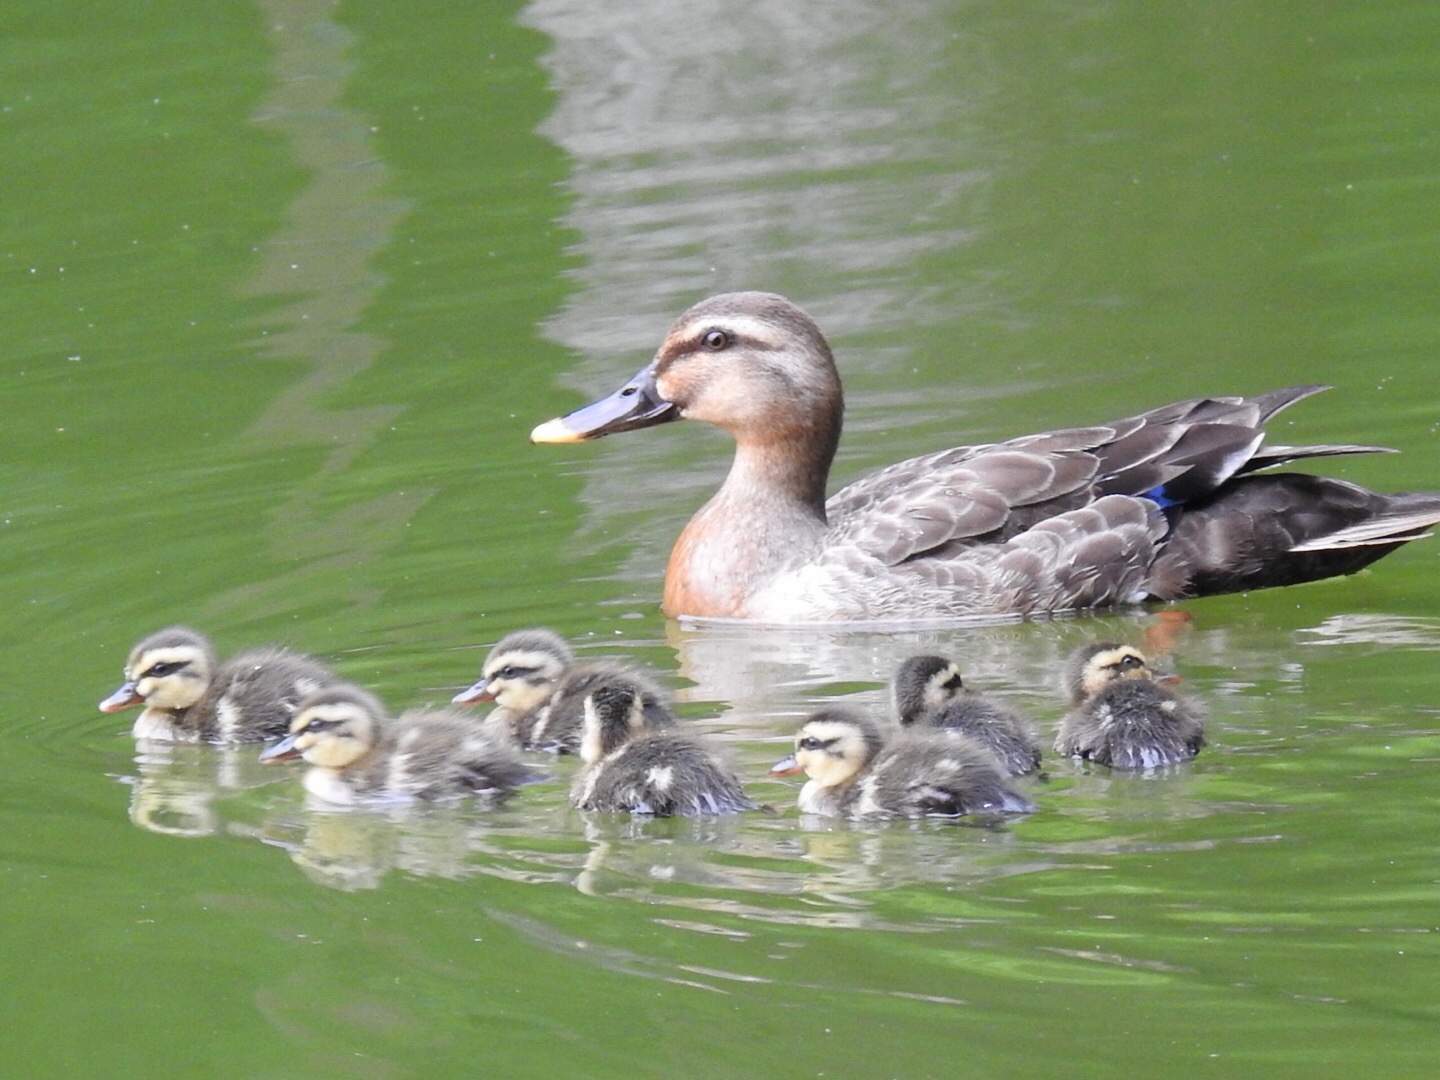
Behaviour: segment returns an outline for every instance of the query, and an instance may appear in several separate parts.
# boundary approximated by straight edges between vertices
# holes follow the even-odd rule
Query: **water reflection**
[[[313,0],[260,0],[273,49],[272,86],[254,118],[256,124],[283,137],[308,181],[288,205],[281,227],[257,247],[257,268],[240,295],[268,301],[256,353],[300,365],[305,374],[266,407],[243,437],[258,455],[318,450],[321,464],[309,479],[286,485],[287,497],[271,508],[265,534],[278,562],[295,568],[233,589],[210,602],[221,611],[241,601],[257,612],[291,610],[294,589],[311,582],[318,567],[354,567],[397,545],[409,520],[433,492],[414,484],[333,510],[317,509],[341,473],[390,426],[401,407],[381,405],[340,409],[328,404],[337,391],[375,364],[388,343],[372,332],[356,329],[387,281],[375,264],[410,208],[390,193],[391,181],[384,159],[375,152],[373,120],[343,103],[356,66],[349,55],[355,36],[337,21],[335,6]],[[352,603],[373,600],[373,595],[350,595]]]
[[[883,9],[863,0],[753,0],[741,8],[665,0],[611,6],[532,0],[521,17],[553,42],[544,59],[558,101],[539,131],[565,150],[571,163],[566,226],[576,234],[573,291],[546,327],[550,336],[580,354],[580,366],[564,380],[587,397],[613,389],[653,351],[672,318],[703,295],[738,288],[770,288],[808,305],[832,337],[899,327],[921,329],[1005,302],[984,277],[917,275],[917,265],[966,247],[982,219],[1000,144],[986,131],[987,102],[997,93],[993,61],[983,41],[950,29],[953,6],[931,0]],[[585,448],[587,521],[576,539],[582,546],[611,543],[617,521],[632,544],[623,572],[630,580],[655,574],[678,527],[674,496],[711,486],[722,456],[676,455],[672,440],[639,438]],[[850,394],[852,428],[866,426],[867,405],[877,405],[874,424],[888,426],[902,410],[912,423],[952,411],[936,408],[933,390],[903,390],[892,384]],[[905,351],[847,353],[846,372],[885,375],[908,361]],[[626,467],[612,473],[602,462],[623,454]]]
[[[664,924],[704,934],[743,934],[747,925],[884,930],[909,935],[1014,917],[994,903],[974,900],[1008,878],[1044,881],[1057,869],[1076,898],[1109,894],[1116,861],[1280,844],[1292,851],[1308,805],[1329,806],[1337,792],[1300,787],[1290,762],[1304,748],[1308,776],[1346,777],[1381,754],[1338,744],[1310,714],[1302,689],[1332,652],[1302,648],[1332,621],[1279,636],[1262,621],[1252,629],[1233,621],[1211,628],[1199,614],[1172,641],[1188,690],[1211,704],[1214,738],[1198,759],[1171,769],[1128,775],[1046,754],[1047,777],[1025,787],[1041,810],[1021,821],[851,823],[796,815],[793,784],[763,775],[800,712],[839,696],[884,710],[884,681],[899,658],[921,648],[958,656],[976,681],[1023,700],[1048,724],[1064,710],[1052,677],[1075,642],[1100,635],[1144,641],[1163,616],[1132,613],[1085,621],[1065,620],[976,628],[919,629],[893,634],[673,626],[671,641],[688,702],[720,705],[719,715],[686,720],[725,740],[753,794],[773,808],[735,817],[659,820],[577,812],[567,805],[570,760],[550,761],[552,780],[526,788],[501,809],[481,812],[467,803],[381,806],[342,810],[307,802],[296,774],[266,771],[252,749],[138,743],[128,814],[136,826],[172,837],[220,835],[260,842],[286,854],[309,882],[343,891],[374,890],[396,876],[444,880],[486,879],[638,903]],[[724,971],[678,971],[669,961],[603,956],[585,945],[587,962],[634,966],[664,979],[726,981]],[[511,928],[546,939],[575,941],[565,929],[531,913]],[[1384,749],[1428,746],[1407,719],[1387,726]],[[926,907],[920,899],[939,888],[945,902]],[[1375,616],[1374,625],[1388,627],[1412,622]]]

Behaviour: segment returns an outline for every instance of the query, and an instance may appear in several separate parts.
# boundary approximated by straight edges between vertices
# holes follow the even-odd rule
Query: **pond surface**
[[[662,562],[678,529],[724,474],[729,444],[714,430],[683,424],[573,448],[530,446],[530,427],[616,386],[647,359],[674,314],[707,293],[746,287],[783,291],[814,313],[835,344],[850,404],[836,480],[926,450],[1112,418],[1179,398],[1319,381],[1335,385],[1276,423],[1279,440],[1380,442],[1404,453],[1320,462],[1325,471],[1386,491],[1440,488],[1435,252],[1440,230],[1440,28],[1431,5],[1029,5],[876,0],[388,5],[281,0],[101,6],[21,0],[0,14],[0,137],[7,175],[0,260],[6,422],[0,430],[0,697],[4,1061],[11,1076],[278,1077],[645,1076],[1432,1076],[1438,1050],[1436,780],[1440,743],[1440,540],[1421,541],[1350,580],[1192,602],[1170,663],[1211,710],[1210,746],[1190,767],[1142,778],[1050,759],[1036,815],[998,828],[930,822],[856,826],[798,820],[792,783],[764,777],[806,711],[837,699],[880,712],[893,665],[918,648],[956,655],[969,677],[1054,727],[1060,658],[1095,636],[1143,640],[1158,616],[1137,611],[991,627],[872,632],[680,627],[657,613]],[[679,693],[685,717],[726,745],[766,812],[718,822],[632,822],[569,812],[561,780],[527,790],[502,811],[314,812],[291,771],[260,768],[253,748],[136,746],[122,716],[97,713],[136,637],[181,619],[208,630],[224,651],[277,640],[314,652],[397,707],[444,700],[473,678],[486,646],[517,626],[552,624],[583,652],[646,664]]]

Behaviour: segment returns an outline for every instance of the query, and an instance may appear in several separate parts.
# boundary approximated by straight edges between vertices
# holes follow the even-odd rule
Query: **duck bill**
[[[142,704],[144,699],[137,691],[135,681],[131,680],[124,683],[109,696],[100,702],[98,706],[99,710],[106,713],[117,712],[129,707]]]
[[[470,687],[455,695],[452,699],[452,704],[463,705],[471,705],[495,701],[495,696],[489,685],[489,679],[482,678]]]
[[[534,443],[560,444],[586,441],[617,433],[655,425],[679,419],[680,413],[676,405],[661,398],[656,386],[654,365],[650,364],[617,391],[608,396],[563,416],[543,423],[532,431],[531,438]]]
[[[298,735],[290,734],[274,745],[265,749],[259,756],[259,762],[267,764],[272,764],[296,760],[301,757],[301,752],[296,746]]]
[[[795,775],[802,772],[803,768],[798,762],[794,754],[792,754],[773,765],[768,772],[773,776],[786,776]]]

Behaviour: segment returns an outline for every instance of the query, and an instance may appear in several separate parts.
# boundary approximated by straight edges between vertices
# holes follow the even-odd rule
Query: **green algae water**
[[[674,315],[704,294],[741,287],[783,291],[812,312],[834,343],[850,403],[835,482],[910,454],[1128,414],[1183,397],[1321,381],[1335,386],[1276,421],[1276,442],[1379,442],[1403,454],[1323,461],[1324,471],[1382,490],[1440,489],[1436,296],[1440,26],[1427,4],[1337,6],[813,2],[403,5],[290,1],[101,7],[24,1],[0,13],[0,139],[6,164],[0,250],[5,422],[0,428],[0,760],[5,775],[0,890],[5,1074],[30,1077],[504,1077],[1429,1076],[1440,1047],[1433,828],[1440,730],[1440,540],[1420,541],[1353,579],[1190,603],[1171,662],[1210,711],[1209,746],[1188,768],[1130,777],[1048,757],[1036,815],[1000,827],[934,822],[815,826],[794,814],[794,784],[765,777],[807,710],[837,700],[880,712],[893,666],[915,650],[939,651],[1054,732],[1062,657],[1099,635],[1141,641],[1156,619],[1139,611],[976,628],[873,632],[679,626],[657,613],[662,562],[679,528],[723,476],[729,443],[701,425],[676,425],[577,447],[531,447],[531,427],[617,385],[647,359]],[[627,822],[567,810],[568,761],[497,813],[308,810],[293,772],[259,766],[254,748],[136,746],[127,715],[98,714],[134,639],[182,619],[208,630],[224,652],[276,640],[316,653],[397,707],[443,701],[473,679],[486,646],[516,626],[552,624],[585,655],[643,663],[677,691],[685,719],[723,745],[768,811],[724,821]]]

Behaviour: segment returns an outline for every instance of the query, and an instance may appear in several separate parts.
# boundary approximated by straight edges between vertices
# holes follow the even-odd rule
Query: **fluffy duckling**
[[[610,664],[577,665],[572,649],[560,635],[549,628],[539,627],[514,632],[502,638],[491,650],[482,666],[482,678],[453,698],[453,704],[474,704],[493,700],[498,705],[488,721],[504,726],[518,746],[565,754],[578,752],[584,716],[584,699],[598,686],[611,679],[627,680],[640,690],[644,718],[651,726],[662,726],[674,720],[665,692],[640,675]]]
[[[178,625],[159,630],[136,643],[125,664],[123,684],[97,706],[107,714],[140,704],[145,705],[132,730],[133,737],[185,742],[236,742],[259,741],[284,734],[302,698],[339,680],[314,658],[275,645],[242,652],[222,665],[209,639],[197,631]]]
[[[595,688],[584,700],[584,718],[580,754],[584,766],[573,782],[571,800],[578,809],[664,816],[731,813],[751,809],[754,805],[747,797],[734,773],[699,743],[670,727],[654,728],[645,717],[643,687],[614,678]]]
[[[323,801],[346,806],[367,800],[425,799],[434,800],[474,795],[491,804],[501,801],[517,787],[537,779],[508,742],[454,710],[411,709],[394,720],[388,719],[383,705],[374,696],[353,685],[341,684],[313,694],[302,702],[283,740],[261,753],[261,762],[272,763],[303,759],[313,767],[303,777],[306,790]]]
[[[1204,744],[1202,711],[1198,705],[1176,694],[1154,676],[1143,653],[1133,647],[1104,641],[1085,646],[1073,655],[1067,669],[1067,685],[1074,708],[1063,718],[1055,744],[1055,752],[1122,769],[1146,769],[1172,765],[1193,758]]]
[[[803,813],[852,818],[918,818],[928,816],[956,816],[978,812],[1030,813],[1035,806],[1007,786],[1005,774],[993,753],[959,730],[905,730],[885,744],[875,726],[849,709],[829,708],[813,714],[796,735],[794,753],[771,767],[771,775],[782,776],[803,772],[808,776],[797,801]]]
[[[912,656],[901,664],[892,683],[892,697],[897,718],[902,726],[949,728],[964,732],[994,752],[1008,775],[1025,775],[1039,768],[1041,753],[1030,725],[1017,711],[965,688],[956,664],[937,655]]]

